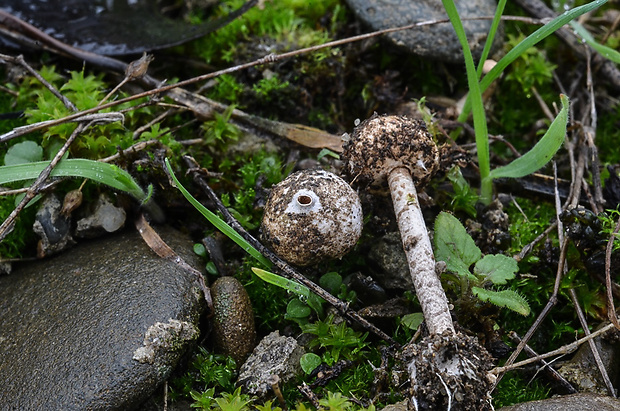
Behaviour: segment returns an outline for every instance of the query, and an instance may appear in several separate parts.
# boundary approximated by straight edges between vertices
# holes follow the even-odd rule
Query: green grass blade
[[[570,24],[577,34],[583,38],[586,42],[589,45],[603,56],[609,60],[618,64],[620,64],[620,52],[596,42],[595,40],[585,27],[573,20]]]
[[[479,79],[481,75],[484,63],[488,56],[492,47],[493,42],[499,26],[501,19],[507,0],[499,0],[493,20],[481,55],[477,70],[477,75]]]
[[[481,181],[485,182],[490,171],[489,147],[487,126],[482,97],[475,65],[465,32],[457,10],[453,0],[442,0],[442,2],[462,47],[466,69],[469,91],[469,100],[471,100],[473,111],[473,118],[478,159]],[[492,195],[492,185],[481,185],[481,201],[487,204],[490,203]]]
[[[266,258],[229,225],[219,217],[205,207],[188,192],[179,181],[173,171],[167,158],[166,157],[165,163],[170,175],[174,182],[177,188],[192,205],[212,224],[219,230],[238,245],[245,251],[266,267],[271,267],[272,265],[270,261]]]
[[[283,277],[273,273],[256,267],[252,267],[252,271],[260,278],[264,281],[269,283],[280,287],[286,290],[305,297],[308,298],[310,295],[310,290],[305,286],[296,282]]]
[[[91,179],[99,183],[104,184],[119,190],[127,192],[142,202],[148,196],[130,175],[124,170],[114,165],[106,163],[85,159],[66,159],[59,162],[49,175],[52,177],[75,177]],[[0,167],[0,184],[4,184],[12,182],[36,179],[40,174],[50,163],[49,161],[42,161],[38,162],[25,163]]]
[[[538,170],[548,163],[561,146],[565,137],[568,118],[569,101],[568,97],[564,95],[560,95],[562,105],[562,109],[554,120],[545,134],[535,146],[522,156],[516,159],[506,166],[499,167],[491,171],[488,178],[490,180],[501,177],[516,178],[522,177],[530,174]]]
[[[480,82],[480,89],[483,93],[497,77],[498,78],[507,66],[509,65],[528,49],[552,34],[566,24],[578,17],[606,3],[609,0],[597,0],[579,7],[574,8],[558,16],[545,25],[534,32],[506,54]],[[472,106],[471,98],[468,97],[461,114],[458,119],[460,121],[466,121]]]

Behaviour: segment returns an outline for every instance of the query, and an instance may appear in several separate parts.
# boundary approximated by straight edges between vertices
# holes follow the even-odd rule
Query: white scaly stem
[[[409,171],[406,167],[397,167],[388,174],[388,180],[395,213],[415,290],[422,308],[424,317],[430,334],[440,334],[447,330],[455,332],[450,313],[448,301],[438,276],[435,270],[435,261],[431,244],[418,200],[416,189]]]

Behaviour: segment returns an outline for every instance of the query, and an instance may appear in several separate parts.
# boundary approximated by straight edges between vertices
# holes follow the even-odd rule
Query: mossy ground
[[[466,83],[462,66],[439,65],[408,55],[378,39],[307,54],[280,62],[222,76],[207,84],[204,95],[266,118],[318,127],[337,134],[351,131],[355,120],[369,117],[374,112],[391,113],[401,104],[426,96],[440,96],[456,100],[463,95]],[[101,126],[86,134],[72,149],[72,157],[102,158],[140,141],[158,138],[162,144],[122,162],[145,184],[164,177],[153,161],[165,154],[180,169],[179,153],[189,152],[207,169],[223,174],[210,182],[226,204],[245,227],[256,234],[261,219],[261,204],[269,187],[285,177],[298,159],[318,161],[319,151],[283,145],[278,151],[232,152],[228,149],[242,137],[241,131],[229,122],[229,111],[203,123],[192,123],[192,115],[181,111],[150,127],[135,139],[133,132],[165,110],[155,106],[128,113],[124,125]],[[179,67],[165,63],[157,73],[180,79],[257,59],[269,53],[280,53],[354,35],[362,30],[342,0],[303,1],[284,0],[264,3],[265,9],[255,8],[226,27],[202,39],[157,54],[154,66],[181,58],[192,63]],[[352,363],[340,376],[316,391],[334,409],[361,408],[332,393],[368,400],[373,386],[373,367],[379,367],[381,356],[377,341],[350,327],[340,330],[354,345],[345,347],[332,337],[336,326],[312,310],[307,318],[286,318],[282,315],[293,297],[278,287],[264,283],[250,272],[254,262],[238,251],[229,251],[227,268],[245,283],[257,316],[258,333],[264,335],[276,328],[298,336],[301,324],[316,324],[323,341],[315,351],[327,362],[337,353]],[[521,152],[532,146],[537,136],[532,127],[543,115],[531,92],[533,86],[548,105],[557,100],[558,91],[551,74],[555,70],[561,76],[570,75],[558,61],[567,51],[555,38],[549,38],[514,63],[507,71],[490,101],[488,116],[491,134],[501,134]],[[592,324],[602,319],[603,286],[588,276],[577,251],[572,245],[568,255],[570,269],[561,286],[562,303],[546,321],[531,345],[540,353],[571,341],[581,328],[565,294],[568,287],[576,288]],[[215,405],[208,397],[219,397],[234,409],[243,409],[246,400],[231,387],[231,364],[201,349],[188,369],[177,370],[177,378],[171,384],[172,398],[189,398],[205,410]],[[537,246],[520,264],[520,278],[509,285],[527,298],[535,315],[545,306],[553,288],[558,255],[558,237],[552,232],[548,242]],[[65,109],[30,76],[11,80],[5,71],[6,86],[20,93],[17,99],[6,93],[0,93],[0,112],[26,110],[26,117],[0,121],[0,133]],[[45,55],[47,65],[40,69],[46,78],[67,93],[80,108],[92,107],[114,85],[112,77],[86,70],[67,73],[60,68],[65,61]],[[549,225],[556,215],[552,202],[521,198],[517,192],[515,204],[507,208],[512,241],[506,255],[517,254]],[[550,396],[553,392],[540,377],[530,383],[531,375],[513,373],[505,378],[495,394],[495,407]],[[156,197],[168,211],[171,222],[190,231],[197,238],[212,233],[175,191],[161,182],[156,185]],[[620,105],[603,106],[599,114],[598,147],[603,164],[617,164],[620,160],[618,125],[620,121]],[[365,251],[382,228],[370,214],[366,218],[375,232],[366,231],[358,249],[341,261],[316,267],[309,274],[318,279],[327,272],[338,272],[343,278],[367,266]],[[12,234],[0,246],[0,257],[34,256],[35,240],[30,230],[35,206],[23,213]],[[474,319],[487,314],[500,336],[512,329],[524,335],[534,319],[481,304],[478,316],[468,316],[470,323],[461,324],[478,332],[483,328]],[[459,198],[465,205],[458,210],[446,179],[433,184],[438,197],[447,199],[433,208],[452,211],[464,220],[473,209],[470,198]],[[66,137],[73,126],[64,126],[28,137],[50,150]],[[506,23],[506,49],[534,29],[521,23]],[[387,327],[399,342],[407,341],[413,334],[398,317]],[[285,398],[299,409],[305,409],[295,383],[283,386]],[[14,198],[0,197],[0,218],[4,219],[13,208]],[[223,1],[214,12],[219,15],[242,5],[242,0]],[[384,405],[400,398],[396,389],[386,391],[380,401]],[[506,146],[494,145],[496,160],[512,155]],[[203,143],[186,147],[179,142],[201,136]],[[428,104],[438,118],[445,115],[441,106]],[[559,151],[558,164],[565,164],[566,152]],[[72,190],[77,182],[67,182],[60,190]],[[3,152],[19,140],[0,144]],[[521,13],[515,6],[509,6],[508,14]],[[355,305],[355,297],[344,291]],[[470,143],[464,137],[456,143]],[[90,186],[91,193],[102,188]],[[205,18],[197,13],[193,19]]]

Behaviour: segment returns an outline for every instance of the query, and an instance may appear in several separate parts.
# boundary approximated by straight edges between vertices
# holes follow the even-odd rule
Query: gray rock
[[[88,238],[94,238],[107,233],[115,232],[124,226],[126,218],[125,210],[121,207],[114,206],[105,194],[101,194],[95,203],[92,214],[82,219],[78,220],[75,232],[75,237]]]
[[[577,352],[572,359],[563,364],[557,371],[580,392],[585,392],[605,395],[609,395],[609,393],[590,349],[590,345],[586,343],[580,346]],[[619,341],[611,342],[599,337],[598,337],[594,341],[604,366],[613,386],[617,388],[620,378],[620,345]]]
[[[412,290],[413,286],[410,274],[408,263],[402,245],[400,234],[397,232],[392,232],[386,234],[382,237],[374,244],[369,253],[369,258],[382,269],[382,273],[374,279],[383,287],[387,289],[395,289]]]
[[[294,338],[290,337],[280,336],[278,331],[274,331],[265,337],[254,350],[253,352],[240,369],[240,373],[237,381],[237,385],[243,387],[244,392],[254,395],[261,396],[271,392],[270,380],[274,375],[278,377],[280,381],[285,382],[293,378],[302,372],[299,360],[305,351]]]
[[[42,204],[37,212],[33,226],[33,230],[41,239],[38,244],[38,248],[37,252],[40,257],[53,255],[62,251],[68,248],[75,243],[71,235],[71,218],[62,214],[62,204],[59,198],[54,194],[52,194],[45,197]]]
[[[620,400],[611,397],[607,397],[594,394],[582,393],[569,395],[549,399],[529,402],[501,408],[498,411],[555,411],[559,410],[566,411],[582,411],[586,410],[605,411],[616,411],[620,409]]]
[[[56,257],[16,267],[14,273],[0,278],[0,350],[2,357],[0,364],[0,403],[3,409],[91,410],[110,409],[128,409],[145,400],[168,375],[191,340],[197,337],[195,325],[205,306],[194,277],[175,264],[157,257],[145,244],[135,229],[82,244]],[[161,228],[162,238],[190,264],[196,266],[200,263],[193,254],[191,241],[173,230]]]
[[[428,20],[447,19],[441,0],[346,0],[347,3],[360,20],[375,30],[397,27]],[[462,49],[450,22],[413,28],[388,34],[387,38],[394,43],[417,55],[447,62],[456,63],[463,62]],[[491,25],[491,20],[463,20],[467,18],[486,16],[493,16],[497,5],[494,0],[470,0],[455,2],[467,36],[469,44],[475,59],[479,59]],[[495,48],[501,44],[501,33],[497,33],[494,43]]]

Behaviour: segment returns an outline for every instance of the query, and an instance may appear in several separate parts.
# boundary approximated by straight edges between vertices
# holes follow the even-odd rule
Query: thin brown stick
[[[616,396],[616,392],[603,363],[598,349],[594,340],[589,340],[588,343],[591,351],[604,382],[611,396],[615,398]],[[586,336],[590,334],[590,331],[588,327],[587,321],[578,301],[577,295],[574,289],[570,287],[569,291],[569,295],[573,304],[579,320]]]
[[[5,189],[0,189],[0,196],[3,196],[16,195],[24,193],[28,191],[29,187],[23,187],[25,188],[15,189],[11,189],[3,190]],[[57,185],[61,179],[46,183],[41,186],[38,193],[49,190],[53,188]]]
[[[551,366],[551,364],[543,359],[539,359],[540,362],[544,371],[551,379],[558,384],[569,394],[573,394],[578,392],[566,379]],[[539,357],[539,354],[535,351],[527,344],[524,346],[524,350],[530,358]],[[508,336],[515,342],[518,344],[522,341],[521,337],[515,332],[511,331]]]
[[[514,362],[525,346],[546,317],[557,302],[560,283],[563,276],[566,257],[569,241],[567,237],[562,243],[559,262],[557,270],[553,293],[550,297],[546,305],[541,312],[525,335],[522,340],[515,349],[507,361],[505,366],[500,368],[508,370]],[[503,377],[504,370],[503,372],[498,372],[497,380],[494,383],[491,392],[495,389]]]
[[[592,208],[595,213],[600,213],[603,209],[605,202],[603,195],[600,171],[600,160],[598,154],[598,150],[594,142],[597,128],[597,117],[596,100],[594,90],[594,83],[591,65],[591,56],[590,49],[584,45],[586,52],[587,71],[586,82],[588,93],[588,103],[590,108],[589,115],[589,126],[584,125],[584,129],[585,139],[590,151],[590,162],[592,179],[592,183],[594,191],[594,202],[597,206]]]
[[[548,227],[530,243],[523,247],[520,253],[514,257],[518,263],[519,262],[522,261],[533,249],[535,246],[547,237],[551,231],[557,227],[557,221],[555,221]]]
[[[557,349],[519,362],[504,366],[494,368],[489,372],[498,376],[498,382],[500,376],[507,372],[539,361],[545,359],[559,355],[569,354],[575,351],[580,345],[605,333],[614,328],[614,325],[610,323],[599,330],[577,340],[572,343],[568,344]]]
[[[142,150],[150,146],[160,144],[162,143],[158,140],[147,140],[149,141],[144,141],[136,143],[129,147],[113,155],[98,160],[98,161],[108,163],[116,160],[122,157]]]
[[[50,83],[46,80],[35,70],[28,64],[27,64],[22,55],[15,57],[9,56],[4,54],[0,54],[0,59],[9,61],[15,64],[19,65],[27,71],[34,77],[65,105],[66,108],[73,112],[78,111],[77,107],[69,100],[64,96]]]

